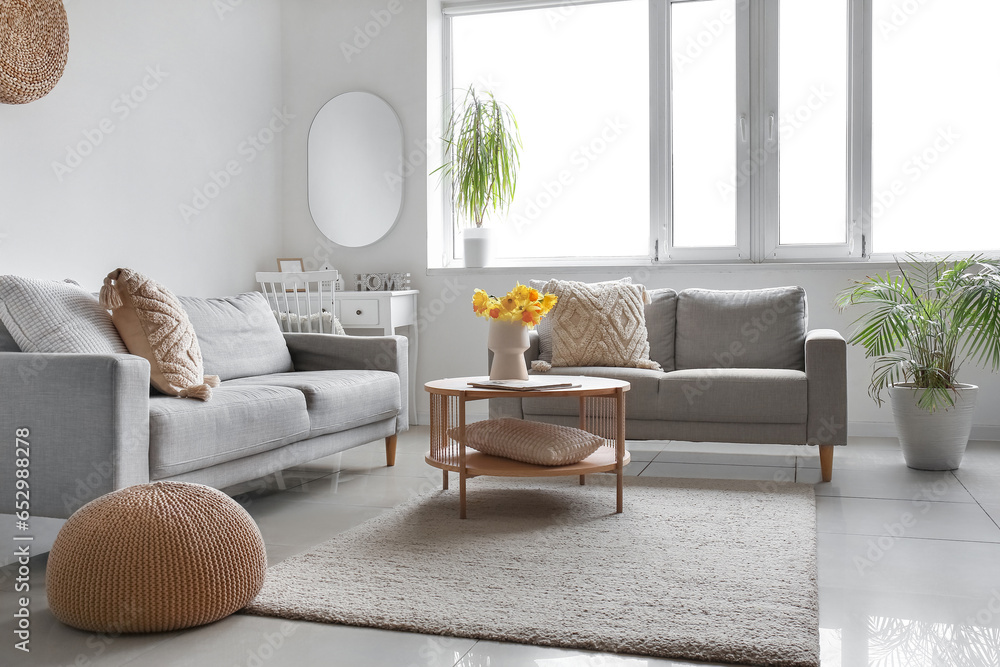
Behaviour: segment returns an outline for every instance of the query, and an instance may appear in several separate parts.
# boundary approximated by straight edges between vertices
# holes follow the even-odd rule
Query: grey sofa
[[[660,364],[663,371],[607,367],[555,367],[551,373],[619,378],[629,381],[632,387],[626,395],[626,438],[819,445],[823,481],[832,479],[833,446],[847,444],[846,342],[836,330],[807,330],[806,291],[796,286],[760,290],[724,291],[689,289],[678,293],[670,289],[650,290],[651,303],[644,308],[651,358]],[[490,400],[490,418],[513,417],[573,426],[578,423],[576,399],[531,398]],[[538,332],[532,330],[526,358],[529,364],[546,352]]]
[[[214,299],[181,298],[197,334],[207,374],[219,374],[223,381],[208,402],[166,396],[150,391],[150,365],[144,358],[126,354],[46,354],[21,352],[8,331],[0,325],[0,430],[8,439],[7,453],[0,460],[0,513],[14,513],[14,436],[16,429],[29,429],[31,515],[64,518],[93,498],[130,485],[161,480],[192,482],[222,488],[383,438],[388,466],[394,463],[397,434],[407,429],[407,339],[401,336],[357,337],[281,332],[262,295],[249,293],[234,297]]]

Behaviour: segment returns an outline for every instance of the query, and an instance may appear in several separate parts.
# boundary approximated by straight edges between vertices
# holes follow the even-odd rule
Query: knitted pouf
[[[52,613],[63,623],[83,630],[106,633],[152,632],[173,630],[210,623],[242,609],[261,591],[267,563],[264,544],[257,526],[244,509],[224,493],[203,485],[174,482],[159,482],[129,487],[97,498],[76,511],[62,527],[49,555],[46,575],[48,602]]]

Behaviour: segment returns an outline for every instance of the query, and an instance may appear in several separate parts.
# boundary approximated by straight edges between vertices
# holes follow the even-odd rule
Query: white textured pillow
[[[649,298],[644,286],[622,282],[592,283],[553,280],[545,284],[543,292],[557,294],[558,304],[549,314],[552,330],[552,358],[551,365],[536,361],[531,365],[535,371],[547,371],[550,367],[585,366],[625,367],[661,370],[660,364],[649,359],[650,350],[644,310]]]
[[[476,422],[466,426],[467,446],[485,454],[498,456],[532,464],[555,466],[577,463],[594,453],[605,442],[601,437],[576,428],[511,418],[502,418]],[[458,428],[454,427],[448,431],[451,437],[458,439]]]
[[[557,302],[547,317],[543,317],[535,328],[539,336],[539,349],[538,360],[546,364],[551,365],[552,361],[552,350],[553,346],[552,337],[552,325],[551,316],[552,312],[560,306]],[[553,283],[557,283],[561,281],[552,280],[529,280],[529,287],[545,293],[547,287],[552,288]],[[629,275],[616,281],[609,281],[593,284],[600,285],[616,282],[631,284],[633,280]]]
[[[0,319],[22,352],[46,353],[128,354],[128,350],[119,335],[108,312],[101,307],[97,299],[78,285],[68,282],[47,281],[10,275],[0,276]]]

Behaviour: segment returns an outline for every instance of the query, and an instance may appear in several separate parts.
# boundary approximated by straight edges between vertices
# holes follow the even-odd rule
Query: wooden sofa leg
[[[822,477],[822,482],[830,482],[832,478],[834,445],[819,445],[820,454],[820,458]]]
[[[386,463],[387,467],[392,467],[395,463],[397,439],[397,435],[394,434],[385,438]]]

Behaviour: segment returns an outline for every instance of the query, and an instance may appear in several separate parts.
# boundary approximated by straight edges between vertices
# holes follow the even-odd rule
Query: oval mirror
[[[313,120],[308,136],[308,194],[310,211],[316,225],[332,242],[349,247],[359,247],[374,243],[390,231],[400,214],[402,202],[402,177],[401,170],[403,147],[402,127],[393,109],[380,97],[366,92],[350,92],[336,96],[322,107]]]

